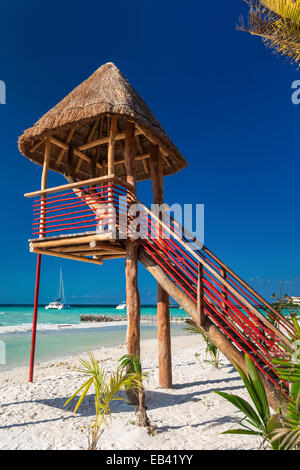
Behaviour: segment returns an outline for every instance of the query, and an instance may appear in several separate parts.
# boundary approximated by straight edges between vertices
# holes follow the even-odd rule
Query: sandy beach
[[[237,373],[229,362],[223,357],[223,367],[216,369],[205,361],[205,346],[200,337],[191,335],[172,337],[173,366],[173,390],[160,390],[158,384],[157,344],[155,339],[144,339],[141,344],[141,357],[144,370],[149,373],[149,377],[145,383],[148,414],[155,432],[153,436],[147,434],[146,429],[137,427],[134,423],[135,418],[133,407],[122,401],[115,402],[112,407],[112,420],[109,428],[104,431],[100,443],[101,449],[149,449],[153,450],[228,449],[256,449],[259,445],[257,438],[248,436],[238,436],[222,435],[221,433],[235,424],[237,416],[233,407],[211,391],[218,390],[236,393],[246,398],[247,394]],[[1,373],[0,398],[0,449],[87,449],[87,428],[93,419],[94,411],[94,400],[92,394],[88,395],[77,413],[73,414],[74,402],[64,408],[63,404],[82,382],[82,376],[75,370],[79,357],[73,356],[60,361],[37,364],[34,383],[30,384],[27,380],[28,368],[18,368]],[[96,358],[109,370],[113,370],[121,356],[126,353],[124,345],[110,348],[104,348],[94,351]],[[200,357],[195,357],[195,353],[200,353]]]

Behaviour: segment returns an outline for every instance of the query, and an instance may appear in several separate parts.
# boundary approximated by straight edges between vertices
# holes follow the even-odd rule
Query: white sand
[[[149,374],[149,378],[145,384],[148,410],[148,415],[157,434],[149,436],[144,428],[140,428],[131,423],[135,418],[133,408],[126,403],[120,401],[113,404],[111,425],[102,435],[100,443],[102,449],[149,449],[153,450],[216,449],[258,449],[258,438],[247,436],[221,435],[222,431],[234,426],[237,419],[234,407],[211,391],[221,390],[238,394],[247,397],[244,387],[237,373],[225,358],[223,367],[217,369],[195,357],[196,351],[204,358],[204,345],[199,336],[190,336],[177,336],[172,338],[174,388],[170,390],[161,390],[158,386],[157,351],[156,340],[150,339],[142,341],[142,366]],[[0,449],[87,449],[87,428],[92,421],[94,410],[94,403],[92,393],[87,397],[76,414],[72,412],[75,402],[63,409],[63,403],[82,382],[82,377],[74,370],[79,358],[72,357],[60,362],[41,364],[35,369],[35,381],[31,384],[27,382],[28,369],[22,368],[0,373]],[[96,358],[109,370],[114,369],[118,360],[125,352],[123,345],[112,348],[103,348],[95,351]]]

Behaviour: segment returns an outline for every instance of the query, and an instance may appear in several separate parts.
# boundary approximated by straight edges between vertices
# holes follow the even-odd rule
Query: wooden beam
[[[65,151],[69,151],[69,145],[52,136],[51,137],[51,143],[65,150]],[[80,158],[81,158],[89,163],[91,162],[91,158],[82,152],[75,148],[73,150],[74,155],[75,155]],[[101,166],[98,162],[97,165],[100,169],[101,167]]]
[[[86,244],[93,240],[112,240],[112,233],[104,233],[102,234],[88,235],[75,237],[57,238],[58,239],[38,241],[30,241],[30,247],[35,248],[42,248],[40,249],[49,248],[62,247],[74,245]]]
[[[126,256],[125,252],[124,254],[113,254],[109,255],[103,254],[102,257],[103,260],[116,259],[123,258],[127,257]]]
[[[139,132],[145,136],[152,144],[160,146],[159,147],[160,153],[161,153],[164,160],[169,167],[171,166],[171,165],[167,158],[166,158],[169,154],[170,153],[168,149],[161,143],[159,139],[154,136],[148,131],[141,129],[141,128],[137,123],[136,126]]]
[[[159,149],[159,146],[154,144],[150,143],[150,151],[149,149],[150,157],[149,163],[151,172],[152,184],[153,200],[154,204],[163,204],[163,183],[162,170],[162,166]]]
[[[144,154],[142,155],[137,155],[135,156],[135,160],[140,160],[144,161],[145,159],[145,161],[150,158],[150,155],[148,154]],[[115,161],[115,165],[119,164],[123,164],[125,163],[125,159],[123,159],[121,160]]]
[[[138,251],[139,241],[128,238],[125,243],[126,247],[125,273],[126,279],[126,294],[127,316],[127,332],[126,337],[127,353],[140,357],[140,299],[138,287]],[[135,194],[136,182],[135,157],[134,135],[135,137],[135,124],[126,120],[125,138],[124,159],[127,181],[134,189]],[[129,400],[137,406],[139,401],[135,390],[128,390],[127,395]]]
[[[97,127],[99,123],[99,119],[96,119],[94,123],[90,130],[89,135],[88,133],[87,141],[85,142],[89,143],[92,139],[94,135],[96,128]],[[76,166],[75,173],[77,173],[80,169],[81,164],[83,159],[79,158]],[[92,161],[91,162],[92,164]]]
[[[33,145],[29,150],[30,153],[32,153],[40,147],[44,141],[45,141],[46,137],[44,137],[42,138]]]
[[[140,356],[140,300],[137,282],[138,274],[138,262],[137,264],[138,257],[137,253],[138,249],[138,242],[136,241],[127,240],[127,249],[125,266],[126,286],[126,294],[127,316],[128,323],[127,324],[127,332],[126,337],[127,353],[137,356]]]
[[[169,295],[158,282],[157,287],[157,316],[158,338],[158,351],[159,373],[159,384],[161,388],[172,388],[172,369],[171,346],[170,320],[169,303]],[[149,160],[152,182],[153,198],[154,204],[163,204],[163,176],[162,161],[158,145],[150,143],[150,160]],[[158,234],[159,238],[161,232],[159,228]]]
[[[61,258],[69,259],[73,260],[86,262],[94,264],[102,265],[103,264],[102,260],[96,260],[91,258],[83,257],[78,256],[64,253],[59,253],[54,251],[42,249],[34,248],[30,249],[31,252],[41,254],[53,256]]]
[[[82,257],[93,256],[95,255],[100,256],[101,260],[102,259],[103,251],[98,250],[94,250],[86,251],[85,250],[81,251],[71,252],[72,251],[65,253],[67,254],[74,255]]]
[[[115,140],[116,132],[117,120],[117,116],[112,116],[111,119],[111,123],[109,136],[108,147],[107,162],[108,170],[108,174],[113,174],[114,172],[114,160]]]
[[[225,286],[222,284],[221,288],[222,296],[222,307],[226,312],[228,309],[227,303],[228,295],[227,290]],[[227,274],[225,270],[221,267],[220,270],[220,274],[226,281],[227,277]]]
[[[65,143],[68,145],[71,141],[75,131],[75,127],[71,128],[66,138]],[[65,149],[61,149],[61,150],[56,161],[56,162],[58,165],[61,161],[66,151]]]
[[[45,190],[47,187],[47,180],[50,160],[51,154],[51,144],[50,137],[47,137],[46,141],[44,157],[44,161],[41,180],[41,190]],[[46,196],[41,197],[40,214],[40,219],[39,236],[40,238],[44,236],[45,229],[46,207]]]
[[[134,139],[135,133],[135,127],[134,123],[126,121],[126,125],[125,138],[124,161],[126,169],[127,178],[127,182],[136,189],[136,180],[135,157]]]
[[[139,135],[136,136],[136,141],[138,149],[140,155],[136,156],[136,160],[137,159],[143,155],[143,150],[140,142]],[[148,174],[149,172],[148,163],[147,165],[147,160],[144,158],[142,158],[142,162],[144,169],[145,173]]]
[[[62,247],[60,246],[55,248],[55,251],[61,252],[63,253],[84,251],[88,252],[94,250],[110,252],[114,251],[112,252],[118,253],[116,252],[124,253],[125,249],[120,246],[115,246],[115,244],[107,242],[101,242],[93,240],[90,244],[83,244],[66,246]]]
[[[125,252],[125,248],[124,248],[120,246],[115,246],[115,244],[111,243],[104,243],[93,240],[89,245],[91,249],[98,249],[106,251],[113,251],[117,253],[118,252],[122,253]]]
[[[76,150],[81,151],[86,150],[90,148],[105,144],[107,144],[109,141],[109,136],[105,137],[102,137],[88,143],[83,144],[76,148]],[[123,132],[124,133],[119,133],[115,135],[115,140],[124,140],[126,137],[126,131],[125,133]],[[140,130],[136,130],[136,135],[140,135],[142,133]]]
[[[203,273],[203,267],[201,263],[198,263],[198,273],[197,294],[197,311],[198,323],[196,323],[200,326],[204,326],[205,318],[204,308],[204,304]]]
[[[25,193],[23,197],[36,197],[42,195],[50,194],[75,188],[80,188],[83,186],[88,186],[102,183],[111,182],[123,186],[129,190],[134,190],[134,187],[124,181],[120,178],[114,175],[109,175],[86,180],[84,180],[55,187],[43,190],[36,191],[29,193]]]
[[[44,161],[42,174],[41,181],[41,190],[45,190],[47,187],[47,181],[49,166],[51,154],[51,143],[50,138],[47,138],[46,141],[45,152],[44,157]]]

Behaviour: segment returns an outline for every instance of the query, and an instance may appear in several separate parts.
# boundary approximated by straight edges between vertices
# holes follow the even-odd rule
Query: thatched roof
[[[103,65],[97,70],[85,81],[77,87],[60,102],[43,116],[34,126],[26,130],[19,140],[19,148],[22,154],[31,160],[41,165],[43,161],[44,142],[38,146],[38,142],[49,134],[63,142],[67,142],[72,149],[77,148],[90,140],[94,141],[108,136],[111,115],[118,115],[117,132],[120,134],[124,132],[127,117],[135,122],[140,134],[136,139],[137,180],[150,179],[149,168],[145,158],[138,158],[142,155],[146,156],[149,151],[149,141],[154,141],[160,145],[164,152],[163,166],[164,174],[172,174],[184,168],[187,164],[179,151],[171,141],[144,101],[113,63],[108,63]],[[68,153],[56,146],[52,145],[50,168],[61,173],[66,174]],[[116,141],[115,152],[115,161],[120,163],[115,166],[115,173],[121,177],[126,176],[123,161],[124,140],[120,138]],[[100,164],[105,163],[107,152],[107,142],[98,147],[94,147],[83,151],[88,158],[98,160]],[[83,160],[73,165],[76,169],[76,179],[82,180],[91,177],[90,163]]]

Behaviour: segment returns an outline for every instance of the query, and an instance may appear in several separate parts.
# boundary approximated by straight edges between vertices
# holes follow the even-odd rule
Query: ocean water
[[[43,331],[37,331],[36,352],[36,363],[60,359],[67,356],[80,354],[93,349],[108,346],[113,346],[125,343],[126,326],[117,323],[113,326],[96,327],[105,323],[97,324],[93,327],[86,322],[82,323],[86,328],[71,328],[72,324],[80,324],[80,314],[125,315],[125,310],[116,310],[114,306],[98,306],[78,305],[62,311],[50,310],[45,310],[44,306],[40,306],[38,312],[38,323],[44,325]],[[1,333],[0,327],[0,372],[12,368],[29,364],[31,341],[31,328],[33,312],[33,306],[25,305],[1,305],[0,310],[0,326],[15,326],[16,330],[9,333]],[[157,328],[155,323],[141,324],[141,338],[157,338]],[[156,306],[142,306],[141,311],[141,316],[156,316]],[[172,335],[188,334],[184,331],[184,323],[171,324]],[[186,313],[178,308],[170,308],[170,317],[185,317]],[[25,331],[17,331],[20,325],[26,326]],[[50,329],[52,325],[61,325],[61,327]],[[287,315],[291,312],[287,310],[283,314]]]
[[[60,311],[56,310],[45,310],[44,306],[40,306],[38,310],[38,323],[55,324],[64,324],[68,323],[72,324],[76,324],[80,323],[80,314],[99,314],[112,316],[115,315],[126,315],[126,310],[116,310],[115,306],[103,306],[75,305],[69,309],[65,309]],[[28,324],[32,324],[33,310],[33,306],[23,305],[13,305],[9,306],[5,305],[0,305],[0,326],[4,326]],[[156,316],[156,306],[141,306],[141,315]],[[185,317],[186,315],[184,311],[177,308],[170,308],[170,315],[178,317],[182,316]]]
[[[80,324],[80,314],[125,315],[125,310],[117,310],[111,306],[73,306],[72,308],[60,311],[52,310],[45,310],[44,306],[40,306],[38,312],[38,323],[46,325],[63,325],[57,329],[37,331],[35,363],[62,359],[67,356],[79,355],[90,350],[107,346],[114,346],[125,343],[126,331],[126,325],[120,325],[97,327],[88,328],[88,323],[84,322],[85,328],[79,328],[73,329],[65,325]],[[16,367],[29,365],[31,343],[31,331],[19,332],[16,328],[20,325],[32,326],[33,306],[23,305],[11,306],[3,305],[0,308],[0,326],[15,326],[16,331],[0,334],[0,372]],[[155,323],[141,324],[141,339],[157,337],[157,328]],[[185,334],[183,324],[171,324],[171,335]],[[156,307],[141,307],[141,315],[156,315]],[[177,308],[170,308],[171,316],[186,316],[185,312]]]

